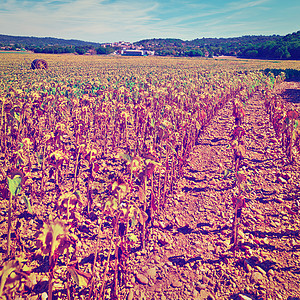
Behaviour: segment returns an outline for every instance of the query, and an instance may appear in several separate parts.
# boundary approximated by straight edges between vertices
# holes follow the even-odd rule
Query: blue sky
[[[245,35],[267,35],[278,34],[283,35],[300,30],[300,0],[235,0],[231,1],[211,0],[128,0],[4,0],[0,0],[0,34],[28,36],[51,37],[74,39],[97,42],[130,41],[132,42],[148,38],[179,38],[185,40],[206,37],[233,37]]]

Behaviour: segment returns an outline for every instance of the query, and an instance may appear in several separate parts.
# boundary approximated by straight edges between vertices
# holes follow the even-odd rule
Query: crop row
[[[44,71],[40,71],[40,81],[3,88],[0,95],[1,117],[0,123],[2,174],[1,188],[4,199],[8,202],[7,225],[7,257],[10,258],[2,271],[0,295],[16,295],[31,270],[24,270],[24,260],[12,259],[19,249],[29,249],[49,256],[49,281],[48,296],[51,300],[58,259],[63,260],[65,267],[67,298],[70,299],[73,289],[71,278],[79,286],[87,288],[89,282],[88,298],[104,297],[109,272],[114,274],[109,293],[117,299],[119,286],[127,280],[126,263],[133,248],[146,249],[147,233],[158,212],[162,210],[168,200],[174,193],[176,180],[183,174],[187,159],[200,134],[221,107],[230,99],[235,99],[235,109],[236,125],[233,144],[235,152],[237,177],[239,164],[238,159],[242,157],[241,120],[243,116],[243,104],[255,91],[267,89],[271,79],[260,72],[204,71],[189,70],[177,71],[172,70],[168,73],[153,72],[141,75],[117,75],[97,80],[83,81],[80,77],[49,81]],[[79,241],[77,234],[87,220],[98,221],[94,263],[90,274],[79,269],[76,260]],[[16,208],[20,206],[37,215],[43,222],[36,247],[17,238],[12,244],[11,233],[17,231]],[[97,254],[102,242],[107,249],[106,264],[97,268]],[[110,229],[103,243],[101,237],[105,230],[104,222]],[[20,275],[14,280],[7,280],[12,272]],[[99,279],[95,273],[100,267],[104,275]],[[38,211],[46,205],[48,216]]]
[[[269,73],[270,83],[269,87],[265,91],[265,106],[270,118],[271,123],[272,123],[277,136],[281,143],[282,147],[291,163],[295,162],[299,164],[300,162],[300,112],[293,108],[289,108],[286,101],[279,95],[274,92],[274,87],[282,82],[285,78],[285,74],[286,73],[282,72],[275,77],[274,77],[273,73]]]

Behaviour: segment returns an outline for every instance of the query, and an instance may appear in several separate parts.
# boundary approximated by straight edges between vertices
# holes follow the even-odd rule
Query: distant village
[[[129,42],[121,41],[118,42],[101,44],[101,46],[105,48],[107,47],[116,48],[121,48],[113,53],[116,55],[131,56],[143,56],[154,55],[155,53],[155,51],[146,50],[143,46],[138,46],[133,44]]]

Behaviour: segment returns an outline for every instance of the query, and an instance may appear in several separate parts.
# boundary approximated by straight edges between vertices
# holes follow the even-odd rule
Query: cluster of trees
[[[284,36],[275,35],[269,36],[245,36],[234,38],[207,38],[197,39],[190,41],[185,41],[178,39],[148,39],[134,43],[150,50],[154,50],[157,55],[188,56],[206,56],[210,57],[215,56],[226,55],[250,58],[277,59],[300,59],[300,31]]]
[[[46,46],[44,47],[27,47],[27,49],[32,51],[36,53],[51,53],[55,54],[70,53],[76,53],[80,55],[81,55],[85,54],[89,52],[92,54],[109,54],[115,51],[115,49],[108,47],[104,47],[98,46],[100,47],[88,46],[68,46],[64,47],[54,46]]]
[[[251,58],[256,58],[279,59],[292,59],[296,60],[300,59],[300,31],[287,35],[280,39],[276,41],[268,41],[265,43],[254,44],[250,44],[241,54],[242,57]]]
[[[136,45],[144,47],[154,51],[158,55],[189,56],[208,56],[208,57],[224,55],[236,56],[243,52],[250,44],[264,43],[267,41],[275,41],[281,38],[277,35],[265,37],[266,36],[246,36],[235,38],[207,38],[197,39],[189,41],[185,41],[178,39],[149,39],[140,41],[135,43]]]
[[[48,37],[42,37],[44,38],[38,37],[20,36],[16,36],[6,35],[0,34],[0,44],[4,45],[17,44],[25,46],[27,46],[44,47],[48,45],[53,45],[66,47],[67,46],[82,46],[91,45],[95,47],[100,46],[100,44],[99,43],[89,42],[79,40],[71,39],[70,40]]]
[[[17,44],[6,46],[2,46],[0,42],[0,47],[5,47],[5,50],[27,50],[32,51],[35,53],[61,54],[68,53],[75,53],[81,55],[85,54],[89,52],[92,54],[108,54],[112,53],[116,50],[115,49],[110,47],[104,47],[98,46],[100,47],[88,46],[56,46],[58,45],[52,46],[24,46],[24,47]]]
[[[146,40],[142,40],[133,44],[137,46],[142,46],[147,49],[154,51],[156,55],[163,56],[175,56],[180,57],[187,56],[194,57],[198,56],[201,57],[205,56],[208,52],[206,48],[201,48],[198,46],[192,46],[185,42],[179,39],[150,39]]]
[[[234,38],[206,38],[196,39],[189,41],[184,41],[180,39],[152,39],[142,40],[133,44],[137,46],[142,46],[146,49],[154,51],[156,55],[167,56],[211,57],[215,56],[226,55],[248,58],[277,59],[292,59],[296,60],[300,59],[300,31],[284,36],[275,35],[269,36],[245,36]],[[20,37],[0,35],[0,47],[4,46],[8,50],[14,50],[23,48],[38,53],[71,53],[84,54],[88,52],[100,54],[109,54],[119,49],[118,48],[102,47],[101,44],[81,41],[77,40],[68,40],[52,38]]]
[[[115,49],[108,47],[102,47],[100,43],[87,42],[78,40],[69,40],[53,38],[45,38],[31,37],[2,35],[0,35],[0,47],[6,50],[27,50],[32,51],[36,53],[51,53],[55,54],[70,53],[76,53],[81,55],[86,53],[90,51],[95,54],[109,54],[115,51]]]
[[[27,46],[26,49],[32,51],[36,53],[51,53],[55,54],[68,53],[73,53],[78,52],[75,50],[80,50],[81,48],[82,47],[66,46],[37,46],[39,47],[33,46]]]

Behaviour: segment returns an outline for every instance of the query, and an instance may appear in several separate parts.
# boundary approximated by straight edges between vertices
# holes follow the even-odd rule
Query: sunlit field
[[[250,278],[251,288],[247,292],[263,299],[275,299],[276,293],[271,290],[262,295],[243,268],[248,270],[246,260],[256,256],[271,260],[271,254],[262,255],[260,236],[256,239],[254,221],[246,223],[248,215],[255,216],[255,212],[248,209],[254,202],[257,209],[261,192],[259,169],[268,172],[270,167],[258,167],[254,164],[271,158],[273,149],[278,147],[292,171],[281,171],[281,165],[270,171],[275,184],[286,184],[290,189],[277,188],[276,193],[293,198],[298,194],[300,135],[298,110],[276,95],[275,88],[285,80],[285,74],[266,74],[265,69],[300,70],[300,61],[281,61],[249,60],[225,57],[211,58],[133,57],[71,55],[49,55],[0,53],[0,106],[1,112],[0,193],[0,260],[1,270],[0,299],[162,299],[196,299],[201,296],[200,275],[204,274],[224,280],[225,269]],[[191,233],[199,234],[192,239],[199,239],[198,248],[206,251],[209,244],[209,254],[220,260],[220,267],[204,267],[212,258],[199,263],[200,255],[191,241],[181,247],[174,241],[177,234],[184,236]],[[238,281],[224,285],[214,283],[215,299],[225,299],[243,292],[250,283]],[[211,204],[212,210],[218,208],[209,221],[204,218],[200,194],[220,193],[217,204]],[[290,218],[295,209],[291,204],[288,217],[274,229],[284,226],[293,232],[300,229],[298,211]],[[211,158],[210,150],[200,155],[202,147],[208,149],[222,140],[222,145],[206,171],[199,171]],[[31,62],[38,58],[46,60],[49,68],[32,70]],[[282,289],[283,296],[292,296],[296,286],[289,290],[279,279],[277,287]],[[188,272],[190,277],[177,283],[170,277]],[[199,201],[185,218],[183,212],[192,202]],[[259,271],[257,262],[250,267],[264,276],[269,270]],[[211,227],[211,232],[195,231],[202,226]],[[187,221],[193,215],[197,224],[193,228]],[[258,144],[257,157],[250,153]],[[216,175],[211,175],[209,169],[213,171],[218,160]],[[183,256],[181,263],[171,258]],[[158,280],[162,289],[154,290]],[[263,121],[254,119],[263,113]],[[205,242],[206,236],[212,237],[212,241]],[[193,194],[194,200],[189,199],[188,193]],[[212,193],[212,185],[219,186]],[[218,115],[223,124],[216,122]],[[268,187],[272,194],[275,187]]]

